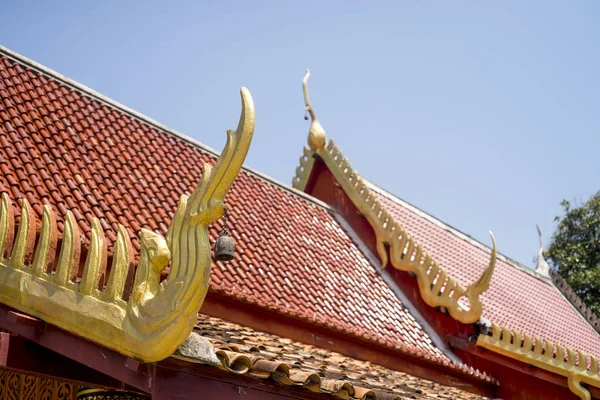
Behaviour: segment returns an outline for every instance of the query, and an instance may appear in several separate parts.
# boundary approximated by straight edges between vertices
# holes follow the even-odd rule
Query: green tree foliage
[[[569,201],[565,200],[561,202],[564,212],[564,216],[555,218],[559,226],[553,236],[547,252],[548,261],[579,296],[596,314],[600,316],[600,191],[581,206],[573,207]]]

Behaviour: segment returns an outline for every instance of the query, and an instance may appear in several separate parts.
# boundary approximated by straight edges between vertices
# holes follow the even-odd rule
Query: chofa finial
[[[312,121],[309,132],[308,141],[310,148],[314,151],[324,147],[326,140],[326,133],[324,129],[318,120],[312,107],[309,98],[307,83],[310,76],[310,70],[306,69],[306,74],[303,80],[303,88],[306,107],[305,109],[310,115]]]
[[[539,237],[540,247],[538,251],[538,255],[536,268],[536,272],[546,277],[550,277],[549,272],[550,274],[550,268],[543,255],[543,249],[542,234],[539,226],[536,222],[536,226],[538,233]]]

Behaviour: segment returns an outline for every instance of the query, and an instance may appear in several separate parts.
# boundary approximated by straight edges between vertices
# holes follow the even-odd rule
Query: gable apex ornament
[[[25,198],[22,202],[21,221],[16,234],[13,209],[7,194],[3,193],[0,205],[0,302],[125,355],[147,362],[159,361],[173,354],[190,335],[207,292],[211,266],[211,246],[208,234],[208,226],[224,214],[224,198],[241,168],[249,148],[255,127],[255,111],[250,91],[241,88],[242,111],[237,129],[227,131],[227,142],[214,167],[205,163],[201,180],[190,196],[182,195],[165,238],[155,232],[141,229],[141,250],[129,301],[123,300],[123,292],[129,286],[134,266],[133,251],[128,232],[123,226],[119,226],[112,263],[106,286],[99,279],[105,273],[107,260],[105,235],[98,219],[93,218],[90,243],[80,283],[73,282],[80,265],[81,243],[79,228],[72,212],[67,212],[63,236],[58,259],[54,262],[57,247],[57,226],[55,213],[46,204],[44,208],[39,237],[36,245],[35,220],[31,207]],[[160,282],[161,273],[170,262],[171,268],[166,279]]]
[[[444,307],[455,320],[465,324],[476,323],[483,314],[483,305],[480,297],[489,287],[496,263],[496,244],[494,235],[490,232],[493,247],[490,252],[490,260],[480,277],[465,288],[455,280],[425,251],[380,202],[377,195],[354,169],[333,140],[326,141],[325,131],[317,119],[309,99],[307,83],[311,73],[308,69],[303,80],[304,97],[307,111],[312,119],[308,140],[309,148],[305,146],[291,186],[304,192],[314,165],[316,155],[322,160],[359,212],[366,218],[373,229],[376,237],[376,247],[383,268],[390,264],[396,269],[411,273],[416,276],[421,296],[425,303],[432,307]],[[468,300],[468,306],[465,305],[464,299]]]
[[[305,103],[305,110],[310,116],[311,122],[308,139],[308,143],[312,151],[316,151],[324,147],[326,142],[326,132],[317,118],[313,108],[310,102],[307,84],[308,80],[310,77],[310,69],[307,69],[305,76],[303,79],[303,88]],[[306,115],[304,119],[308,119]]]

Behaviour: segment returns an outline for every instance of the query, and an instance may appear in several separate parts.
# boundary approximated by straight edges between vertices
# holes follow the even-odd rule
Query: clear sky
[[[553,219],[560,211],[560,199],[584,200],[600,189],[600,79],[600,2],[567,1],[459,2],[445,1],[254,1],[241,2],[165,2],[151,1],[53,2],[5,1],[1,8],[0,43],[176,130],[219,150],[223,147],[225,130],[236,126],[239,113],[239,87],[249,87],[257,107],[257,129],[246,164],[289,185],[308,133],[301,88],[305,68],[311,67],[313,75],[309,84],[312,103],[329,137],[334,138],[359,174],[488,245],[487,231],[493,229],[501,252],[532,268],[538,245],[535,221],[539,221],[547,242],[555,226]]]

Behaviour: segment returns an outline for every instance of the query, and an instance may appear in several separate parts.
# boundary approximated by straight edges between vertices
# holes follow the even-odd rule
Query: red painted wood
[[[150,392],[150,366],[142,363],[141,371],[133,371],[126,367],[127,357],[67,332],[50,324],[46,324],[43,331],[39,331],[39,324],[21,323],[19,318],[9,316],[17,312],[0,303],[0,327],[25,338],[44,347],[93,369],[145,392]]]
[[[0,368],[10,370],[15,372],[63,381],[81,385],[91,385],[99,388],[122,389],[126,386],[122,382],[56,353],[21,337],[11,335],[7,333],[0,333]]]
[[[313,177],[314,183],[309,194],[325,202],[337,210],[375,257],[379,260],[376,244],[376,238],[373,228],[367,219],[362,216],[352,201],[346,194],[328,168],[323,167],[318,169],[318,176]],[[475,332],[472,326],[459,323],[449,316],[427,305],[422,299],[416,279],[408,273],[397,270],[387,263],[386,269],[397,285],[434,329],[442,338],[449,334],[466,339]]]
[[[152,400],[178,400],[196,398],[227,400],[269,400],[292,399],[322,400],[323,396],[295,386],[286,386],[265,380],[254,379],[244,375],[240,375],[199,364],[194,364],[172,359],[168,359],[158,363],[154,377],[156,383],[153,387]]]
[[[449,337],[449,341],[455,352],[460,357],[469,358],[471,364],[487,371],[497,378],[501,383],[496,396],[504,399],[516,398],[523,399],[579,399],[568,388],[567,378],[502,355],[457,338]],[[589,387],[590,393],[594,399],[600,399],[600,389]]]
[[[465,363],[489,374],[501,382],[495,397],[506,399],[516,398],[521,399],[563,399],[576,398],[568,388],[566,378],[547,372],[483,349],[467,342],[476,334],[474,325],[460,324],[443,311],[433,308],[424,303],[420,294],[416,279],[408,273],[397,270],[388,265],[387,271],[402,291],[444,341],[449,345],[453,345],[455,354]],[[311,185],[307,187],[306,192],[328,204],[338,211],[371,252],[378,257],[375,234],[369,222],[362,216],[331,173],[320,161],[311,178]],[[600,390],[591,387],[590,391],[595,398],[600,398]],[[448,338],[455,338],[450,344]]]

